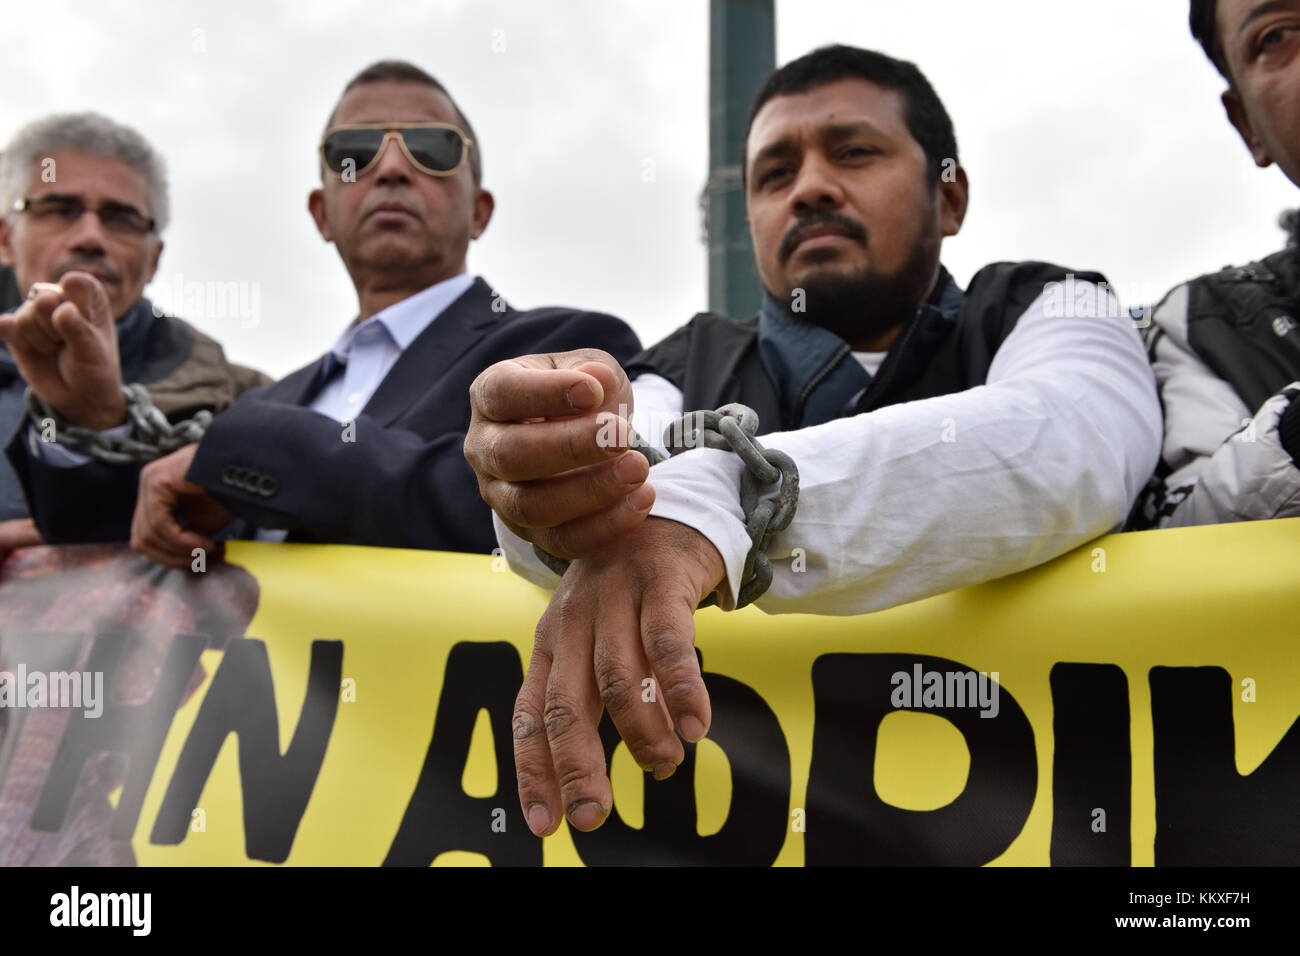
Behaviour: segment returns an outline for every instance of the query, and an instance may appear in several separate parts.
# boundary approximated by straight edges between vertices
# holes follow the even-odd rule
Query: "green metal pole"
[[[710,45],[710,173],[700,201],[705,210],[705,229],[708,252],[709,309],[714,312],[740,318],[754,314],[759,309],[761,290],[754,264],[752,244],[745,216],[740,160],[748,111],[753,95],[775,66],[775,0],[711,0]]]

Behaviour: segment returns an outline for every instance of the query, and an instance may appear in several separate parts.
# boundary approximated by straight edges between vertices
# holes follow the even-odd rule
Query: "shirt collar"
[[[470,288],[475,279],[467,273],[462,273],[431,286],[391,305],[362,322],[354,322],[340,335],[325,358],[323,373],[327,376],[332,373],[336,366],[346,364],[356,336],[363,328],[377,326],[383,329],[402,352],[457,299]]]

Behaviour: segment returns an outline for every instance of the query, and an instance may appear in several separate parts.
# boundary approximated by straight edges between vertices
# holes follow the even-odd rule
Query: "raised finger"
[[[80,314],[93,326],[112,325],[111,309],[106,290],[96,277],[88,273],[77,271],[72,271],[64,275],[61,280],[63,292],[67,299],[76,306]]]

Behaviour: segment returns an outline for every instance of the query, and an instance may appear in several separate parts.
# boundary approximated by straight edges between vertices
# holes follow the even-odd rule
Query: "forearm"
[[[186,477],[209,492],[238,515],[259,526],[306,532],[323,540],[372,545],[489,552],[493,543],[489,511],[478,496],[476,480],[463,455],[464,432],[450,432],[428,439],[405,429],[381,427],[363,414],[353,423],[340,423],[305,408],[246,399],[234,405],[212,424]]]
[[[864,613],[1029,568],[1120,525],[1153,468],[1159,451],[1160,419],[1151,375],[1133,330],[1104,325],[1102,319],[1047,319],[1027,315],[995,360],[987,385],[796,431],[763,436],[762,444],[790,453],[801,469],[801,492],[795,521],[772,542],[774,582],[758,606],[772,612]],[[695,526],[719,548],[728,569],[727,607],[739,585],[737,577],[748,546],[737,501],[741,464],[726,452],[692,451],[655,469],[657,498],[652,514]]]

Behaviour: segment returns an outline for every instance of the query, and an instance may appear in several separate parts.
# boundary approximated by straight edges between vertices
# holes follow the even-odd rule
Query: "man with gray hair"
[[[13,470],[0,463],[0,522],[23,520],[30,512],[46,541],[87,540],[81,532],[91,512],[114,505],[112,501],[86,499],[86,481],[104,475],[103,490],[110,498],[121,486],[121,468],[132,467],[127,439],[158,441],[158,434],[140,434],[154,407],[175,424],[202,412],[220,411],[245,390],[270,381],[264,375],[228,362],[219,344],[180,319],[159,315],[142,292],[157,270],[170,211],[164,160],[139,133],[96,113],[45,116],[17,131],[0,156],[0,262],[12,269],[25,300],[15,312],[0,316],[0,433],[14,436],[6,451]],[[6,551],[0,526],[0,557]]]

